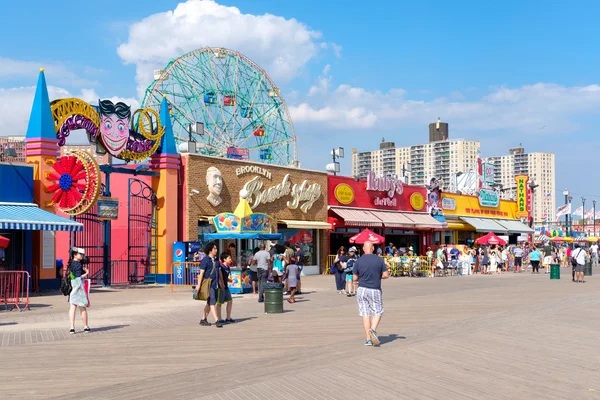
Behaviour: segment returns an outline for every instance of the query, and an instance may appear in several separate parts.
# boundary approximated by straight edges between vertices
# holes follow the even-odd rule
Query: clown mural
[[[130,136],[129,128],[129,124],[131,117],[131,107],[121,102],[114,104],[109,100],[99,100],[100,126],[100,133],[102,137],[102,142],[109,153],[117,158],[126,147]]]
[[[99,106],[95,107],[80,99],[72,98],[55,100],[50,104],[59,146],[65,145],[66,139],[73,130],[85,129],[91,142],[98,142],[113,156],[128,162],[145,160],[157,151],[165,129],[161,123],[158,113],[152,109],[142,109],[131,113],[131,107],[121,102],[114,103],[110,100],[99,100]]]

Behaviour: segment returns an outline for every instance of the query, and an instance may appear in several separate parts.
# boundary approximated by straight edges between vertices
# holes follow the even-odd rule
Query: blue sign
[[[172,275],[173,284],[180,284],[180,285],[185,283],[185,264],[183,264],[186,260],[186,249],[185,243],[181,242],[174,242],[173,245],[173,277]]]

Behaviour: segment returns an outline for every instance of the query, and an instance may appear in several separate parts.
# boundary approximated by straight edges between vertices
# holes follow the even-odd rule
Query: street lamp
[[[330,154],[332,155],[333,163],[331,164],[327,164],[326,169],[328,172],[332,172],[334,176],[335,175],[339,172],[340,172],[340,165],[337,159],[342,158],[344,158],[344,148],[340,147],[332,149],[331,153]]]
[[[569,219],[569,213],[565,214],[565,235],[568,236],[569,231],[568,227]],[[564,188],[566,189],[563,192],[563,193],[565,201],[565,205],[568,205],[569,199],[568,201],[569,196],[569,192],[568,189]]]
[[[581,198],[582,202],[582,232],[585,237],[585,201],[586,201],[585,197],[583,197]]]
[[[530,227],[535,230],[535,189],[540,186],[534,183],[536,182],[532,180],[529,184],[529,185],[531,192],[531,200],[532,198],[531,207],[531,214],[532,214]]]
[[[595,219],[596,213],[596,201],[595,199],[592,201],[593,205],[593,222],[594,236],[596,236],[596,217]]]

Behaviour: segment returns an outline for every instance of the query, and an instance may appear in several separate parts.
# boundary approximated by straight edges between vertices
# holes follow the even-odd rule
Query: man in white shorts
[[[363,244],[364,255],[359,258],[355,263],[353,269],[353,282],[358,284],[357,296],[357,300],[359,308],[359,315],[362,317],[366,340],[365,346],[379,346],[380,342],[376,331],[381,319],[384,310],[383,306],[381,284],[381,280],[389,278],[389,272],[383,259],[373,254],[374,248],[373,244],[368,241]]]

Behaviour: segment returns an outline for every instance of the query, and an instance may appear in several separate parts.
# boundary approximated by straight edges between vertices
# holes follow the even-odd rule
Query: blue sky
[[[450,124],[451,136],[481,140],[484,155],[501,154],[522,142],[528,151],[556,152],[557,198],[566,185],[578,198],[583,194],[600,199],[598,175],[580,173],[593,169],[597,142],[596,128],[599,121],[600,91],[598,76],[599,56],[596,27],[600,3],[582,1],[559,5],[552,2],[393,1],[349,2],[307,0],[299,2],[273,0],[221,1],[204,18],[189,26],[193,34],[177,33],[166,17],[144,22],[150,16],[176,9],[180,1],[129,1],[102,2],[62,1],[60,8],[50,2],[8,2],[0,29],[0,119],[4,135],[24,133],[30,101],[38,67],[46,67],[48,81],[58,95],[64,93],[140,100],[140,91],[145,87],[148,70],[202,44],[236,49],[262,65],[281,88],[294,118],[300,157],[305,167],[319,169],[328,161],[328,149],[337,145],[365,150],[377,147],[381,136],[403,146],[427,141],[427,124],[439,117]],[[275,57],[286,50],[296,55],[285,68],[276,68]],[[278,27],[290,35],[265,37],[264,32]],[[229,7],[237,7],[242,15],[241,23],[228,23],[234,15]],[[178,7],[179,12],[192,18],[198,7]],[[350,173],[348,158],[342,165],[343,172]],[[313,152],[316,143],[322,144],[323,152]]]

